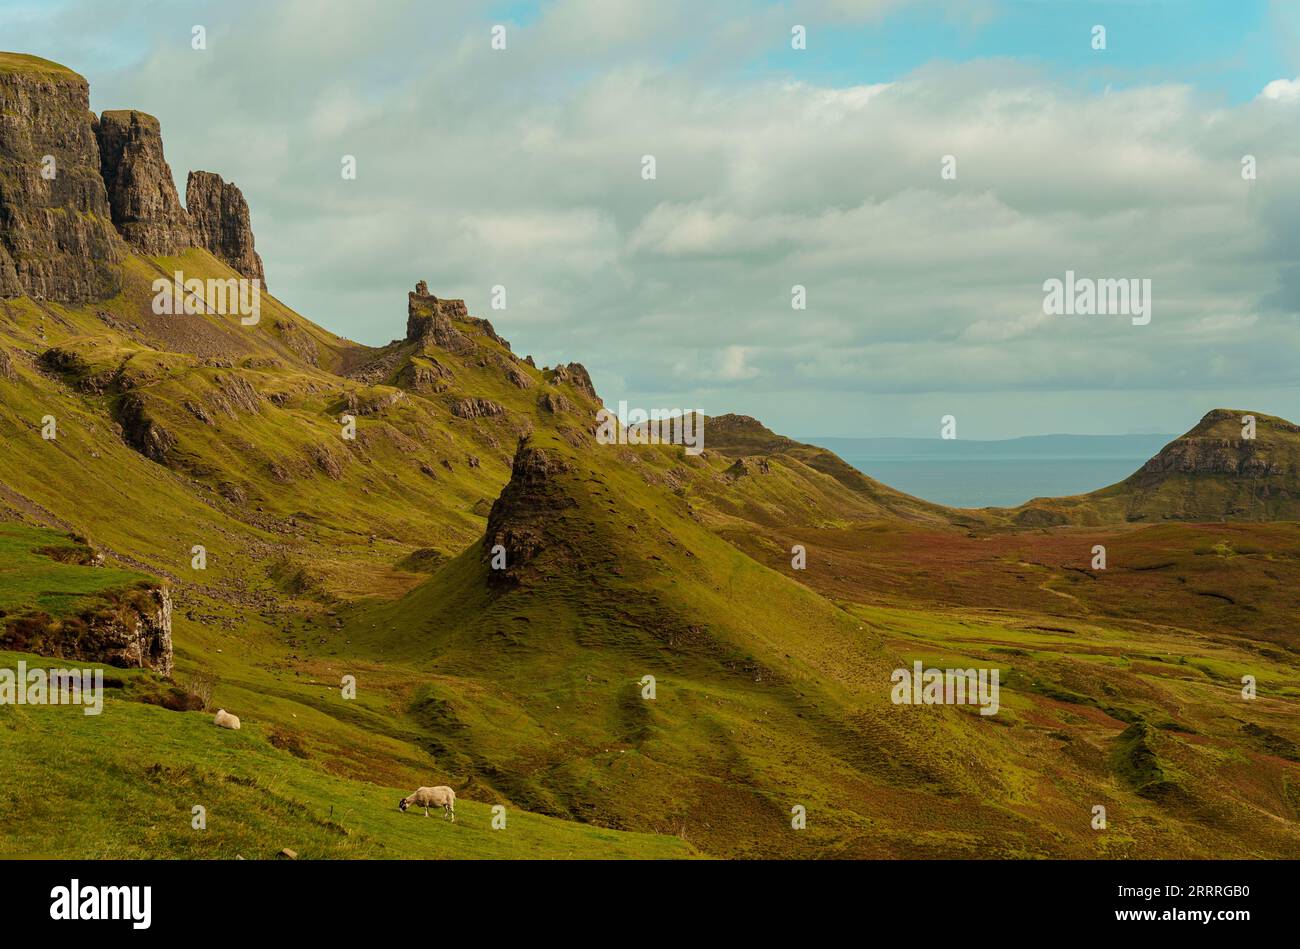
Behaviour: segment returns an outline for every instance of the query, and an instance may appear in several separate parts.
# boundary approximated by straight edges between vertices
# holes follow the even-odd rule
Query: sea
[[[811,437],[797,440],[829,449],[863,473],[898,490],[932,502],[955,507],[1016,506],[1036,497],[1051,497],[1081,494],[1105,487],[1128,477],[1176,436],[1163,434],[1131,435],[1050,435],[1001,440]]]

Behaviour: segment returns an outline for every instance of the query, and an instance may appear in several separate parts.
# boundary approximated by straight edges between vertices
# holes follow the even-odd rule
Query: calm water
[[[932,502],[959,507],[1016,506],[1035,497],[1072,495],[1099,489],[1126,478],[1176,436],[1159,434],[1122,436],[1041,436],[999,441],[884,438],[805,438],[800,440],[829,449],[866,474],[894,488]]]

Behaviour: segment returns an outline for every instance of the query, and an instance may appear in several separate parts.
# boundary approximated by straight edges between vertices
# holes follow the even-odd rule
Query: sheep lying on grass
[[[240,719],[236,716],[227,712],[223,709],[219,709],[216,713],[214,723],[218,726],[235,730],[240,730]]]
[[[429,817],[429,807],[442,807],[444,811],[444,819],[455,821],[454,807],[455,803],[455,793],[449,786],[426,787],[418,787],[417,791],[403,799],[399,803],[399,811],[404,812],[412,805],[424,808],[425,817]]]

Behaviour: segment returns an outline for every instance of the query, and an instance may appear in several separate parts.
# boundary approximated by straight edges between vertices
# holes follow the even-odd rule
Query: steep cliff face
[[[239,188],[211,172],[194,171],[189,174],[186,192],[186,206],[191,223],[194,245],[206,249],[246,277],[260,279],[265,288],[265,278],[262,260],[255,250],[248,205]]]
[[[88,302],[114,295],[120,288],[119,262],[125,249],[112,223],[107,192],[102,178],[86,80],[71,71],[37,57],[0,52],[0,297],[26,296],[71,303]]]
[[[62,66],[24,54],[0,53],[0,297],[24,296],[72,304],[105,300],[121,290],[120,262],[129,251],[150,256],[175,254],[188,247],[204,247],[244,276],[265,281],[262,261],[255,250],[247,202],[237,187],[206,171],[189,174],[185,208],[181,203],[163,151],[160,124],[154,117],[135,110],[107,111],[98,119],[90,112],[87,80]]]
[[[95,128],[100,150],[100,165],[109,200],[113,223],[131,248],[144,255],[173,255],[194,243],[190,221],[177,193],[170,168],[164,158],[160,124],[156,118],[140,111],[105,111]]]

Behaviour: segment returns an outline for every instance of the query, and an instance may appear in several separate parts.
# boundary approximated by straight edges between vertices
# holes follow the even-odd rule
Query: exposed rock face
[[[6,350],[0,347],[0,380],[11,381],[17,380],[17,373],[12,358]]]
[[[449,386],[449,382],[453,377],[452,372],[435,360],[429,359],[428,364],[409,363],[400,370],[397,377],[398,384],[418,392],[427,393],[438,393],[446,390]]]
[[[555,414],[572,410],[572,404],[560,393],[548,390],[543,392],[539,398],[538,403],[540,408],[549,413]]]
[[[124,441],[132,448],[154,461],[164,465],[168,462],[168,457],[176,445],[176,439],[150,416],[145,400],[138,392],[129,392],[120,399],[117,411],[117,418],[122,427]]]
[[[510,350],[510,343],[504,338],[498,335],[489,320],[471,316],[465,316],[464,321],[492,340],[504,347],[506,350]],[[461,302],[463,306],[463,301],[456,301]]]
[[[131,590],[110,608],[87,611],[75,617],[56,621],[42,613],[17,618],[9,621],[0,634],[0,639],[7,648],[60,658],[104,663],[123,668],[148,668],[168,677],[173,672],[172,602],[169,590],[165,586]]]
[[[770,464],[765,458],[742,458],[737,459],[723,474],[733,480],[756,474],[770,474]]]
[[[535,560],[548,546],[548,525],[557,513],[575,504],[558,481],[558,476],[572,470],[572,466],[555,452],[533,446],[526,435],[519,440],[512,466],[511,479],[491,507],[482,549],[483,562],[491,564],[493,546],[505,547],[505,569],[490,569],[488,578],[491,585],[501,587],[516,586],[535,573]]]
[[[120,612],[115,619],[96,628],[100,635],[105,661],[113,665],[150,668],[165,676],[170,676],[173,670],[172,620],[172,601],[168,587],[159,587],[145,591],[132,598],[125,613]]]
[[[474,397],[457,400],[451,404],[451,413],[457,417],[465,419],[471,419],[483,417],[501,415],[505,413],[504,407],[494,401],[478,397]]]
[[[1179,473],[1203,475],[1219,474],[1248,477],[1261,477],[1284,474],[1284,469],[1280,464],[1262,456],[1254,443],[1230,439],[1197,438],[1178,441],[1167,446],[1142,466],[1142,473]]]
[[[573,362],[566,365],[557,365],[553,371],[553,382],[557,384],[568,384],[593,399],[598,399],[595,389],[588,372],[580,363]]]
[[[230,418],[237,418],[240,413],[257,414],[261,411],[262,397],[255,387],[242,376],[234,374],[216,374],[213,382],[221,389],[220,393],[209,393],[206,397],[207,404],[214,410],[220,412]]]
[[[1205,415],[1192,431],[1165,446],[1160,452],[1143,465],[1140,474],[1179,473],[1197,475],[1228,475],[1255,478],[1287,474],[1287,467],[1275,451],[1278,435],[1300,433],[1300,428],[1284,420],[1261,416],[1259,437],[1250,441],[1240,435],[1242,413],[1225,410],[1213,410]]]
[[[453,325],[453,319],[468,319],[468,310],[463,300],[444,300],[427,293],[427,284],[421,280],[414,291],[408,294],[408,318],[406,338],[408,342],[432,343],[452,353],[466,353],[475,349],[472,340]]]
[[[100,165],[109,200],[113,222],[120,234],[133,249],[144,255],[172,255],[193,244],[193,237],[189,218],[179,199],[169,166],[164,159],[160,125],[156,118],[140,111],[105,111],[95,128],[100,150]]]
[[[120,272],[116,266],[126,249],[112,225],[108,196],[101,175],[98,145],[93,131],[87,80],[69,70],[36,57],[0,53],[0,297],[30,296],[65,303],[91,302],[114,295],[120,288]]]
[[[384,410],[401,402],[406,398],[405,393],[399,389],[392,389],[365,393],[347,392],[344,397],[345,410],[355,415],[368,416],[381,414]]]
[[[194,245],[206,249],[244,276],[261,280],[265,289],[265,281],[262,259],[255,251],[248,206],[238,186],[224,182],[220,175],[203,171],[191,171],[187,179],[186,205],[192,228]]]

